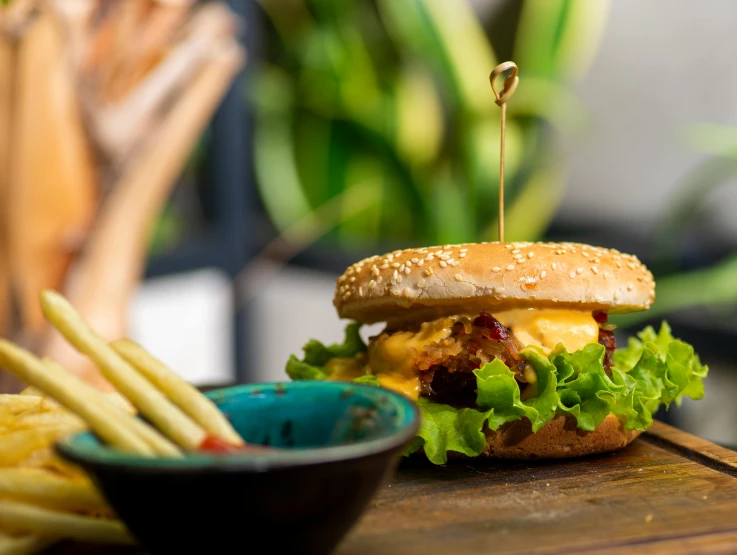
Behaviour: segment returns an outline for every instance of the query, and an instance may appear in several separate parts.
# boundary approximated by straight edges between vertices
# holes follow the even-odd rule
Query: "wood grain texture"
[[[337,549],[335,555],[390,554],[441,555],[578,554],[616,555],[633,554],[663,555],[737,553],[737,453],[657,422],[652,429],[620,452],[565,461],[519,462],[481,460],[455,462],[439,467],[422,460],[406,459],[390,482],[380,491],[361,520]],[[81,555],[96,551],[67,544],[50,551],[55,555]],[[115,551],[121,555],[145,555],[137,550]]]
[[[480,553],[510,554],[599,553],[707,553],[737,552],[737,454],[657,422],[649,432],[621,452],[561,462],[513,463],[478,461],[435,467],[423,461],[406,461],[392,481],[373,502],[371,509],[338,549],[339,555],[379,553],[417,554]]]

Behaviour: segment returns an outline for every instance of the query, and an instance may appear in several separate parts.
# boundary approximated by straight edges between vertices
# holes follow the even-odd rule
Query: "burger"
[[[291,379],[346,380],[395,390],[416,401],[423,419],[418,433],[405,453],[423,453],[432,463],[446,464],[448,457],[487,457],[507,459],[566,458],[623,449],[653,423],[653,416],[662,405],[679,404],[685,396],[700,400],[707,371],[691,346],[673,337],[666,321],[657,330],[649,326],[618,349],[609,316],[648,309],[656,298],[653,274],[633,255],[583,244],[535,242],[513,243],[490,242],[407,249],[364,259],[347,268],[337,280],[334,302],[339,317],[349,320],[343,343],[326,345],[314,339],[306,343],[302,357],[291,355],[285,370]],[[362,325],[379,323],[382,331],[364,341],[360,333]]]

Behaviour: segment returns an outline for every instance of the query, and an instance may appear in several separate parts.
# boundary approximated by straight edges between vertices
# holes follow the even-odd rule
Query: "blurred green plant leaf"
[[[447,85],[456,105],[473,112],[484,113],[494,109],[494,104],[488,82],[488,74],[498,62],[489,42],[470,5],[464,0],[449,2],[442,0],[378,0],[377,4],[383,19],[400,50],[404,50],[429,63],[444,76],[443,83]]]
[[[651,308],[647,311],[612,317],[611,321],[618,326],[625,328],[635,326],[646,320],[656,319],[676,311],[686,309],[698,307],[722,307],[726,305],[737,306],[737,253],[729,256],[716,265],[710,268],[695,270],[658,278],[657,282],[656,299]]]
[[[426,166],[437,157],[442,144],[444,127],[442,104],[435,90],[431,76],[419,66],[406,66],[399,74],[396,82],[394,107],[395,113],[395,141],[398,152],[411,166]]]
[[[564,16],[561,22],[557,46],[553,62],[553,71],[560,81],[573,82],[580,80],[587,72],[599,48],[604,32],[610,9],[611,0],[568,0]]]
[[[564,162],[551,156],[549,161],[541,163],[532,173],[528,179],[523,185],[518,195],[505,212],[505,241],[534,241],[539,239],[550,224],[556,213],[565,189],[567,174]],[[498,217],[487,232],[487,236],[497,238]]]
[[[679,134],[682,141],[689,148],[697,152],[714,156],[719,156],[733,158],[737,158],[737,127],[728,124],[708,123],[697,123],[685,126],[681,129]]]
[[[666,273],[674,271],[678,265],[680,240],[691,225],[703,216],[703,209],[709,198],[709,194],[737,176],[737,159],[716,157],[701,162],[676,185],[673,195],[657,220],[653,233],[653,269],[658,273]]]
[[[517,29],[513,59],[521,70],[520,81],[527,76],[533,76],[549,78],[554,75],[556,53],[561,31],[564,26],[564,20],[571,0],[525,0],[522,4],[522,9]]]

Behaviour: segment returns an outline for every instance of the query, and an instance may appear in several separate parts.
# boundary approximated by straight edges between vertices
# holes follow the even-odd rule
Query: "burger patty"
[[[525,376],[525,369],[528,363],[518,354],[523,347],[510,330],[504,326],[489,313],[482,312],[474,320],[465,319],[456,323],[453,328],[451,336],[437,343],[427,346],[416,357],[414,361],[416,368],[420,371],[421,395],[437,402],[457,406],[475,407],[476,395],[476,377],[472,371],[495,359],[501,360],[514,374],[523,396],[529,385]],[[604,367],[607,374],[611,377],[612,354],[616,348],[616,342],[612,331],[599,326],[599,343],[605,347]],[[606,315],[596,315],[600,324],[606,323]]]

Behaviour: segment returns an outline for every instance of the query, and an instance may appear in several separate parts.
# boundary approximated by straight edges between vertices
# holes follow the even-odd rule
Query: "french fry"
[[[44,363],[26,351],[5,340],[0,340],[0,365],[21,379],[37,387],[57,400],[71,411],[85,420],[96,434],[108,443],[130,452],[146,456],[153,456],[153,451],[133,429],[130,423],[135,418],[121,411],[125,418],[120,417],[110,407],[115,406],[107,401],[102,401],[99,393],[83,382],[64,371],[57,371],[53,366]]]
[[[52,545],[59,541],[53,538],[32,535],[12,536],[6,533],[0,532],[0,555],[32,555],[43,551]]]
[[[244,442],[215,404],[200,392],[196,388],[173,372],[139,345],[131,340],[124,339],[113,342],[110,346],[156,387],[206,431],[236,445],[242,445]]]
[[[175,457],[181,455],[180,451],[175,445],[156,430],[137,418],[134,418],[130,412],[130,402],[128,407],[122,408],[120,405],[124,404],[122,396],[116,396],[113,394],[102,394],[90,388],[92,395],[98,398],[99,402],[103,404],[117,419],[127,422],[128,426],[152,449],[155,454]],[[66,371],[60,364],[53,360],[45,357],[42,362],[46,368],[58,375],[69,375]]]
[[[9,394],[0,394],[0,409],[7,409],[12,414],[16,415],[21,413],[30,409],[37,409],[40,407],[42,399],[36,396],[25,396]]]
[[[110,511],[104,500],[88,479],[73,479],[61,477],[47,470],[28,468],[0,468],[0,498],[8,498],[16,501],[28,503],[57,510],[97,512],[95,513],[109,513]]]
[[[42,429],[20,430],[0,435],[0,467],[9,466],[13,465],[29,456],[33,452],[49,445],[60,436],[64,435],[64,429],[46,428],[48,429]]]
[[[68,430],[70,433],[80,431],[87,427],[84,421],[77,416],[66,411],[58,410],[53,411],[17,415],[12,425],[16,429],[30,429],[48,427],[57,427]]]
[[[70,514],[34,506],[29,504],[5,500],[0,500],[0,527],[15,531],[24,532],[63,539],[69,539],[93,543],[131,545],[135,543],[131,535],[120,521],[111,519],[96,518]]]
[[[140,410],[141,414],[149,420],[163,433],[183,448],[191,450],[198,449],[206,435],[205,431],[170,401],[148,381],[138,373],[97,334],[86,323],[67,300],[58,293],[45,289],[41,294],[41,301],[43,312],[47,320],[76,348],[95,362],[105,377],[127,398]]]
[[[136,408],[124,397],[119,393],[115,392],[111,392],[104,395],[112,402],[124,410],[131,415],[135,415],[137,412]]]
[[[28,456],[16,464],[16,468],[43,469],[48,470],[69,478],[86,478],[87,474],[79,467],[63,460],[56,455],[52,446],[48,446],[34,451]]]

